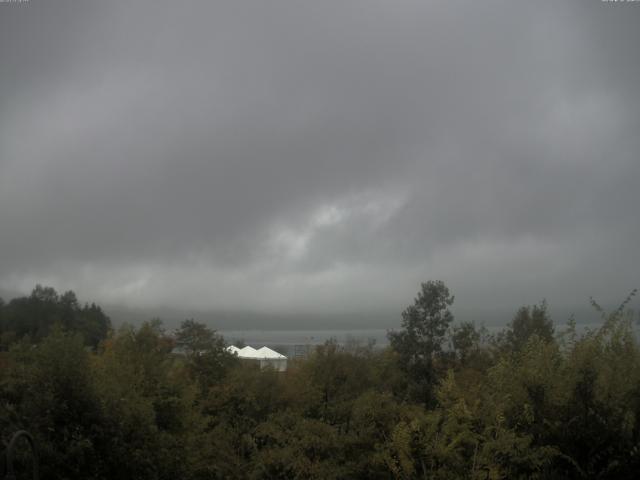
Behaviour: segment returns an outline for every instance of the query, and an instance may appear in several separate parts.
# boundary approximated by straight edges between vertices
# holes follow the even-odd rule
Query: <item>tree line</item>
[[[304,360],[290,362],[287,372],[277,372],[243,363],[225,350],[225,340],[208,326],[186,319],[176,331],[167,332],[159,319],[112,329],[108,318],[97,305],[80,305],[72,292],[59,295],[52,289],[38,286],[30,296],[0,303],[0,430],[4,438],[20,428],[31,432],[39,445],[42,478],[79,479],[438,479],[618,479],[635,478],[640,470],[640,348],[629,303],[635,291],[613,312],[607,313],[593,300],[592,304],[603,315],[600,327],[578,333],[574,319],[556,332],[545,303],[520,308],[503,331],[493,335],[471,323],[455,323],[450,308],[455,300],[443,282],[431,281],[422,284],[413,304],[402,313],[401,329],[389,332],[389,347],[377,348],[371,344],[326,342]]]

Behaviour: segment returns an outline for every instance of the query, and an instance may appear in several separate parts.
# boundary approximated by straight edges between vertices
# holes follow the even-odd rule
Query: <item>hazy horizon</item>
[[[160,319],[167,330],[172,331],[185,319],[193,319],[219,331],[305,331],[344,331],[391,330],[400,328],[402,317],[401,312],[412,302],[408,298],[406,305],[398,310],[384,310],[350,313],[310,314],[306,312],[271,313],[247,310],[207,310],[174,308],[160,305],[146,308],[112,304],[99,304],[110,318],[115,329],[124,324],[139,325],[151,319]],[[506,326],[515,315],[518,309],[525,304],[493,309],[466,309],[458,307],[455,303],[451,308],[455,324],[462,322],[473,322],[477,327],[500,328]],[[547,306],[550,317],[558,329],[563,328],[571,317],[580,325],[597,325],[603,322],[601,316],[586,299],[584,304],[575,308],[551,305]],[[0,290],[0,297],[6,302],[30,292],[9,292]],[[622,296],[616,304],[600,304],[606,311],[614,311],[624,299]],[[91,303],[97,300],[89,298],[79,298],[80,304]]]

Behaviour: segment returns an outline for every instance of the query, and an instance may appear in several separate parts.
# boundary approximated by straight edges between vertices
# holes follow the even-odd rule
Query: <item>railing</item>
[[[39,466],[37,450],[33,437],[26,431],[21,430],[14,433],[6,448],[4,455],[5,456],[4,461],[5,472],[4,480],[16,480],[16,477],[14,468],[15,450],[18,443],[21,438],[25,438],[30,446],[32,454],[32,472],[34,480],[39,480]]]

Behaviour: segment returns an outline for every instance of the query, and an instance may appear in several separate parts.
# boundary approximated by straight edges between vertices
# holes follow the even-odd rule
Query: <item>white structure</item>
[[[241,350],[240,349],[232,345],[226,348],[227,351],[233,354],[239,354],[237,353]]]
[[[287,357],[265,346],[257,350],[249,346],[247,346],[241,349],[232,345],[226,348],[231,353],[236,354],[240,359],[244,360],[253,361],[259,363],[261,369],[268,367],[281,372],[287,370]]]

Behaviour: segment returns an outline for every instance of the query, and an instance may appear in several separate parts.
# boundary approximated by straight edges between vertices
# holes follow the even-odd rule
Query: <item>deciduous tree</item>
[[[402,314],[402,330],[389,332],[388,337],[392,347],[399,355],[400,367],[407,373],[409,381],[408,390],[412,398],[430,405],[433,399],[433,389],[436,383],[436,374],[434,360],[442,351],[446,335],[454,316],[449,309],[454,299],[443,281],[430,281],[421,284],[421,289],[414,301],[414,305],[407,308]]]

